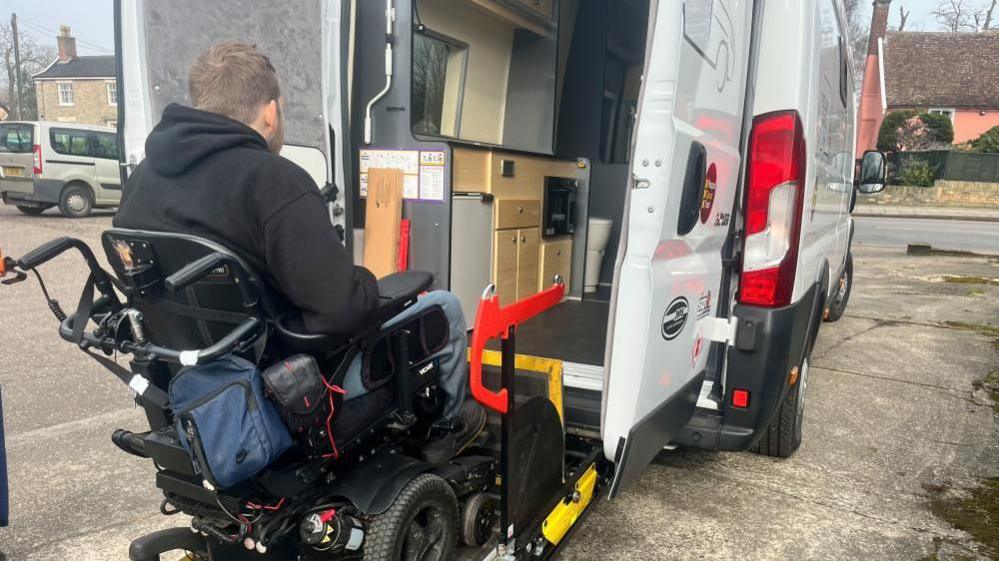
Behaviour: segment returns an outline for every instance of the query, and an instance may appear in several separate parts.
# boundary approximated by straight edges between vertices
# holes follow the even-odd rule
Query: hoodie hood
[[[242,147],[269,151],[266,141],[259,133],[244,124],[220,115],[173,103],[164,108],[161,120],[148,136],[145,144],[146,158],[153,170],[159,175],[170,177],[183,174],[206,158],[216,153],[234,148]]]

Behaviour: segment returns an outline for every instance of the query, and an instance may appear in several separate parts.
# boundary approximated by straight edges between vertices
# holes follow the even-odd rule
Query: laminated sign
[[[405,200],[427,202],[444,202],[445,191],[446,155],[445,150],[404,150],[368,149],[359,152],[360,189],[361,197],[368,197],[369,177],[369,169],[394,169],[403,171],[403,196]]]

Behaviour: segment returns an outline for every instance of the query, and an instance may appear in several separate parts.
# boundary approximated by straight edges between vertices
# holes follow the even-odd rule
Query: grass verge
[[[931,501],[930,508],[933,513],[953,526],[968,533],[984,547],[982,552],[994,560],[999,561],[999,479],[984,480],[983,485],[971,490],[971,496],[964,499],[953,498],[949,499],[938,498]]]

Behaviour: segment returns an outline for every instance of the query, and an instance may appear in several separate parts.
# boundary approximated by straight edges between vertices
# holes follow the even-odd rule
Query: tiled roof
[[[114,77],[116,73],[115,57],[111,55],[105,56],[85,56],[73,58],[66,62],[56,61],[43,71],[33,77],[40,79],[79,78],[102,77]]]
[[[887,105],[897,107],[973,107],[994,108],[999,107],[999,31],[978,33],[896,32],[887,33],[884,43],[884,65]]]

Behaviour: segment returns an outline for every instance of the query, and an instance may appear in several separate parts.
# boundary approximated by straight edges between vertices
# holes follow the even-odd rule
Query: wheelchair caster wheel
[[[495,517],[495,507],[494,500],[483,492],[472,494],[466,502],[463,508],[461,517],[462,525],[461,535],[463,543],[472,547],[477,547],[486,543],[492,533]]]

